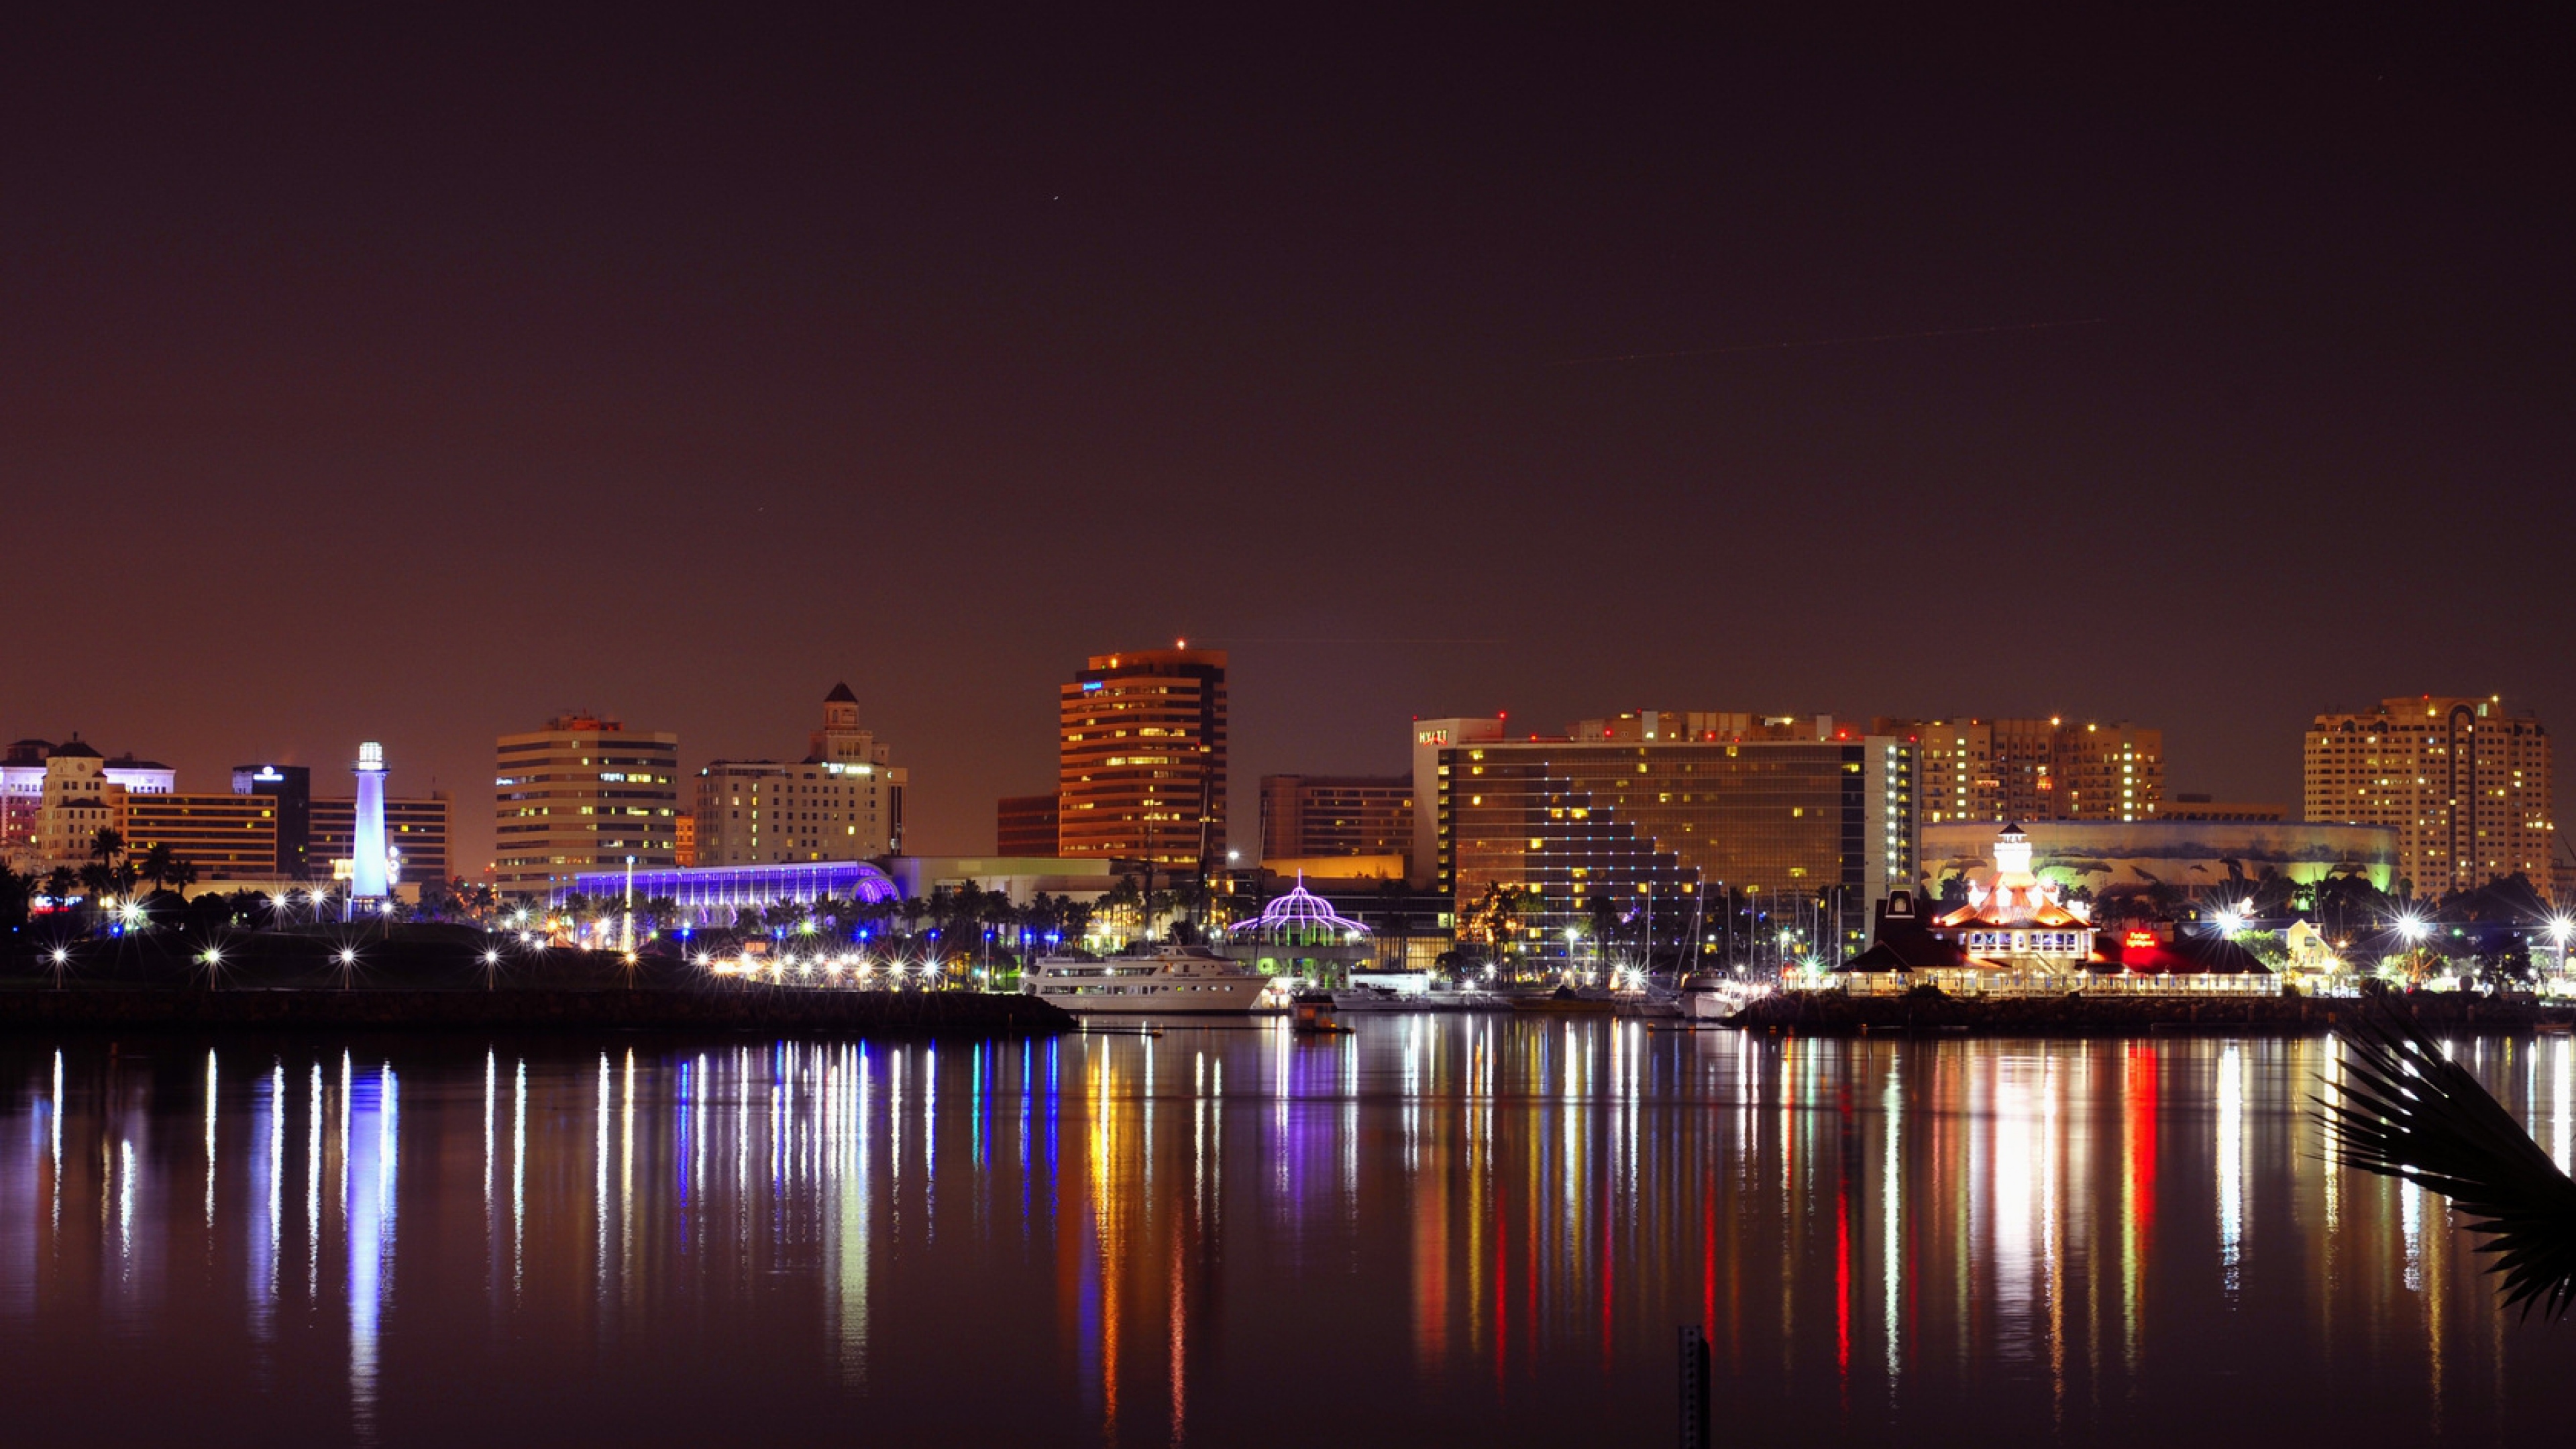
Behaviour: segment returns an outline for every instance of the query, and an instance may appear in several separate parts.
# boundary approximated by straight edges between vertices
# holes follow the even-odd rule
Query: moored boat
[[[1573,1015],[1608,1015],[1614,1012],[1615,1002],[1607,995],[1580,995],[1570,987],[1560,986],[1544,996],[1519,996],[1511,998],[1512,1009],[1519,1012]]]
[[[1200,947],[1165,945],[1149,955],[1120,957],[1043,957],[1022,974],[1022,990],[1076,1015],[1189,1015],[1243,1013],[1259,1008],[1273,978]]]

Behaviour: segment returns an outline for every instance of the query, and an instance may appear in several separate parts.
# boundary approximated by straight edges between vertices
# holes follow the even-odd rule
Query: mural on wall
[[[2386,892],[2396,881],[2397,832],[2390,827],[2282,822],[2157,822],[2043,822],[2023,824],[2033,850],[2033,869],[2041,878],[2100,897],[2145,893],[2160,885],[2190,892],[2259,879],[2268,871],[2304,884],[2336,876],[2355,876]],[[1989,821],[1922,826],[1920,855],[1923,887],[1930,898],[1941,899],[1944,882],[1992,873],[1994,840],[2001,828]]]

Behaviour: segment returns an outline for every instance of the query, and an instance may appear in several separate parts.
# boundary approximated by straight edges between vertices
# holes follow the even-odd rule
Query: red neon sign
[[[2133,930],[2125,933],[2122,944],[2126,948],[2151,948],[2159,944],[2156,937],[2151,931]]]

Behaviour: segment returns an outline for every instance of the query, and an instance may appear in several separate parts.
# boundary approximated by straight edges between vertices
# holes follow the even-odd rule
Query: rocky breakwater
[[[1757,999],[1729,1022],[1746,1028],[1811,1034],[1956,1033],[1991,1035],[2121,1035],[2166,1031],[2201,1031],[2292,1035],[2327,1032],[2359,1020],[2369,1005],[2361,998],[2284,995],[2172,995],[1952,996],[1928,987],[1900,994],[1852,995],[1837,991],[1785,992]],[[2568,1020],[2567,1008],[2542,1008],[2533,998],[2483,996],[2470,993],[2391,993],[2382,999],[2431,1030],[2515,1032]]]
[[[489,991],[267,988],[243,990],[104,988],[0,991],[0,1030],[67,1027],[131,1029],[299,1028],[440,1030],[647,1029],[807,1031],[872,1035],[1044,1035],[1072,1029],[1073,1018],[1043,1002],[1024,996],[956,991],[560,989],[505,987]]]
[[[48,948],[23,948],[0,966],[0,1030],[67,1028],[213,1030],[339,1029],[514,1030],[648,1029],[800,1031],[896,1036],[1046,1035],[1075,1028],[1073,1017],[1031,996],[963,991],[785,987],[716,979],[675,958],[575,951],[497,949],[478,931],[396,927],[392,932],[262,932],[217,941],[211,966],[203,944],[156,940],[82,943],[58,963]]]

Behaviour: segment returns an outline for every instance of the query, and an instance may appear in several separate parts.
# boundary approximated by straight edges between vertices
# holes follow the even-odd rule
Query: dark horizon
[[[2169,790],[2298,804],[2298,736],[2312,714],[2403,693],[2505,693],[2568,728],[2576,690],[2556,676],[2576,602],[2555,580],[2570,445],[2569,18],[2535,7],[2460,15],[2325,9],[2111,16],[2029,12],[1454,22],[1373,14],[552,20],[521,15],[29,17],[1,70],[1,465],[18,543],[0,730],[158,757],[209,791],[245,760],[311,764],[326,795],[361,739],[386,742],[396,792],[453,791],[459,867],[489,859],[492,738],[579,707],[680,734],[684,760],[795,754],[837,680],[912,773],[914,848],[989,850],[995,799],[1053,784],[1055,688],[1087,655],[1187,639],[1231,653],[1234,837],[1246,841],[1259,774],[1401,771],[1409,718],[1504,711],[1539,730],[1632,707],[2123,718],[2165,730]]]

